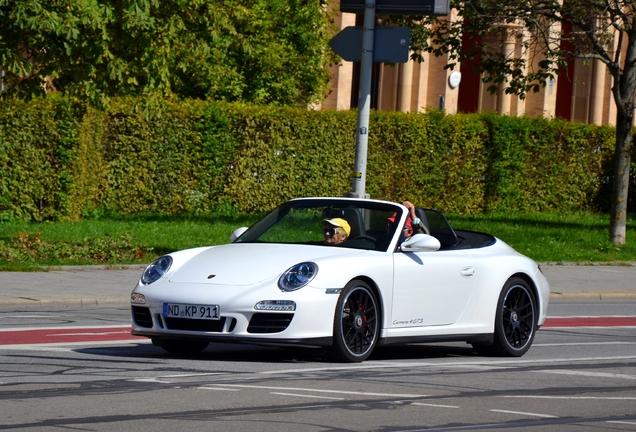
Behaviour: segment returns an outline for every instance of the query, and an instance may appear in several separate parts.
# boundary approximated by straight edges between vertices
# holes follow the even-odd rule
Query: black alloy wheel
[[[507,281],[503,288],[498,302],[495,326],[494,345],[495,352],[501,355],[515,357],[521,356],[528,351],[533,341],[536,331],[538,317],[535,299],[531,289],[526,281],[516,276]]]
[[[361,281],[351,281],[343,290],[337,303],[334,321],[334,336],[333,345],[330,352],[336,360],[347,362],[362,362],[370,356],[377,343],[380,325],[379,318],[380,316],[376,297],[369,285]]]

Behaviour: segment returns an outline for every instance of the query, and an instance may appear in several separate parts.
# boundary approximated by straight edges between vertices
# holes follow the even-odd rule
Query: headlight
[[[141,278],[141,282],[146,285],[152,284],[161,278],[170,268],[172,264],[172,258],[169,256],[163,256],[151,263],[146,269],[143,274]]]
[[[318,271],[318,267],[315,263],[309,262],[305,262],[296,265],[287,270],[280,278],[278,283],[279,287],[282,291],[293,291],[301,288],[309,283],[316,275]]]

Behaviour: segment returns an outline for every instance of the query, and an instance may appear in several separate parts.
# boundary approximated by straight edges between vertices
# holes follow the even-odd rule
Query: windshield
[[[401,215],[402,210],[394,204],[363,200],[328,198],[312,199],[295,200],[284,203],[255,224],[238,239],[236,243],[282,243],[303,244],[332,247],[332,246],[381,251],[386,251],[396,231],[396,224],[387,220],[396,214]],[[338,243],[330,237],[338,237]]]

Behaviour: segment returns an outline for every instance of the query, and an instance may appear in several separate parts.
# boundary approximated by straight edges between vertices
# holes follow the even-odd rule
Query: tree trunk
[[[629,181],[630,175],[630,164],[632,144],[632,133],[633,109],[628,109],[623,111],[619,109],[616,125],[616,140],[613,171],[614,176],[612,190],[612,197],[610,213],[610,241],[618,246],[624,245],[626,241],[626,223]]]

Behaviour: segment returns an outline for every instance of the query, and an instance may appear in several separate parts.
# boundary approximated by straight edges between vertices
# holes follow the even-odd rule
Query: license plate
[[[163,303],[163,317],[174,318],[198,319],[209,320],[220,320],[220,309],[219,305],[195,305],[185,304]]]

